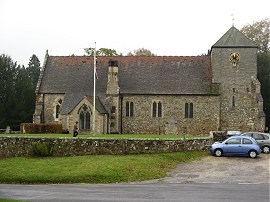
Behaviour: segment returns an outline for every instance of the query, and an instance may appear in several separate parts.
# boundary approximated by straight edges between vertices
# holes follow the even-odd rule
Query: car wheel
[[[214,153],[215,153],[215,156],[220,157],[222,156],[222,150],[220,149],[216,149]]]
[[[270,148],[268,146],[264,146],[262,149],[263,153],[268,153],[266,154],[270,153]]]
[[[258,157],[257,156],[257,155],[256,151],[252,150],[250,151],[249,152],[249,157],[254,158]]]

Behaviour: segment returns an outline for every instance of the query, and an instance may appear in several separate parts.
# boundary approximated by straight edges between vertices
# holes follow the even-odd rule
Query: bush
[[[43,143],[37,142],[35,143],[33,143],[31,147],[31,155],[34,156],[39,157],[43,157],[52,156],[53,151],[53,147],[49,146],[47,143]]]
[[[21,133],[35,134],[40,133],[48,133],[61,134],[62,132],[62,125],[60,124],[46,124],[28,123],[21,123],[20,130]]]
[[[62,129],[62,134],[69,134],[69,130],[67,129],[63,130]]]

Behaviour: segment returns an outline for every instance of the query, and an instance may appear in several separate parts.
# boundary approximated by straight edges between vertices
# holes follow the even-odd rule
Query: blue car
[[[256,140],[251,137],[241,136],[233,136],[221,142],[215,142],[211,147],[210,145],[210,150],[211,154],[216,156],[219,157],[223,155],[241,155],[248,156],[252,158],[256,158],[261,152],[261,151],[260,147],[256,141]]]

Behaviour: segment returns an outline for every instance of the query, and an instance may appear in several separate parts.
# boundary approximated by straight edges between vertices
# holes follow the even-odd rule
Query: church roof
[[[217,48],[239,47],[243,48],[244,47],[252,47],[257,48],[253,41],[252,41],[248,38],[241,32],[236,28],[233,26],[211,47],[213,48]]]
[[[67,114],[71,112],[74,108],[76,106],[85,98],[92,104],[93,104],[93,96],[86,96],[82,94],[78,93],[67,93],[64,98],[64,100],[61,106],[60,111],[61,114]],[[101,102],[99,98],[99,97],[96,96],[96,107],[97,111],[101,114],[106,114],[108,113]]]
[[[117,60],[119,68],[119,78],[120,94],[193,94],[209,94],[211,82],[211,73],[210,56],[181,57],[177,56],[111,56],[113,57],[97,56],[97,70],[99,77],[96,83],[96,95],[101,97],[106,95],[108,72],[108,65],[110,60]],[[49,56],[46,62],[41,83],[38,92],[41,93],[63,93],[73,96],[74,98],[86,95],[93,95],[93,57],[89,56]]]

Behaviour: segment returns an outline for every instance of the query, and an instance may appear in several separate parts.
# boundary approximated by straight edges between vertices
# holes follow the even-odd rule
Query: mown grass
[[[190,151],[186,152],[165,153],[157,154],[124,155],[97,155],[68,157],[54,157],[38,158],[22,157],[0,158],[0,183],[70,183],[104,183],[127,182],[141,181],[155,179],[164,177],[168,171],[172,169],[181,162],[187,162],[201,158],[204,156],[208,155],[208,152],[196,151]]]
[[[7,199],[8,198],[0,198],[0,202],[28,202],[24,200]]]
[[[149,134],[99,134],[95,135],[91,134],[80,134],[79,133],[78,138],[163,138],[191,138],[208,137],[208,135],[185,135],[167,135]],[[18,136],[37,137],[61,137],[72,138],[72,134],[0,134],[0,136]]]

